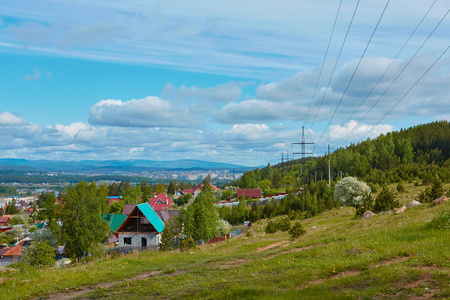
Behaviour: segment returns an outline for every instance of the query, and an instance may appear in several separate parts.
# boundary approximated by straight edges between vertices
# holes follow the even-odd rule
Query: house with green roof
[[[136,205],[132,211],[115,232],[118,239],[117,247],[122,250],[145,249],[149,248],[158,250],[161,239],[161,233],[164,229],[164,223],[158,215],[148,203],[141,203],[143,204]]]

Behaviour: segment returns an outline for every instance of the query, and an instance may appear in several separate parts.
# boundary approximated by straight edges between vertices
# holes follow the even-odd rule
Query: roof
[[[114,202],[120,201],[122,199],[118,197],[108,197],[109,203],[110,205]]]
[[[116,215],[112,215],[111,220],[109,224],[110,224],[111,230],[115,232],[125,220],[127,217],[127,215],[121,214],[114,214]]]
[[[122,228],[127,226],[127,225],[133,217],[137,214],[137,210],[139,210],[143,215],[155,229],[158,233],[163,231],[165,226],[164,223],[155,211],[150,205],[149,203],[141,203],[143,204],[135,205],[135,206],[131,212],[119,227],[116,231],[116,233],[122,230]]]
[[[128,204],[124,205],[124,206],[122,210],[122,214],[127,215],[129,215],[134,209],[136,205],[137,204]]]
[[[29,242],[27,240],[23,240],[19,242],[19,243],[12,247],[7,250],[3,255],[4,256],[19,256],[21,254],[22,250],[22,246],[23,246],[25,242]]]
[[[165,193],[161,193],[157,195],[156,196],[149,199],[149,204],[156,210],[162,210],[165,208],[170,208],[173,204],[173,202],[172,197],[169,197],[164,194]]]
[[[194,192],[195,191],[199,189],[202,189],[204,185],[205,184],[201,184],[197,186],[194,188]],[[218,188],[212,184],[211,183],[209,184],[210,186],[213,190],[214,191],[216,191],[220,189]]]
[[[137,206],[137,207],[144,215],[150,222],[155,228],[158,232],[162,232],[164,229],[164,223],[156,213],[152,207],[147,203],[143,203],[138,205]]]
[[[246,198],[260,198],[261,196],[261,190],[259,189],[238,189],[237,192],[237,196],[238,198],[242,196],[243,193]]]

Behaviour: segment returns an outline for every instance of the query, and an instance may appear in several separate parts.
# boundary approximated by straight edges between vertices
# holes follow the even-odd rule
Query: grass
[[[447,222],[450,211],[450,201],[436,207],[426,205],[409,209],[401,214],[381,215],[365,220],[354,220],[352,210],[346,207],[329,211],[310,219],[302,221],[307,233],[298,239],[291,242],[287,233],[265,234],[263,228],[268,221],[256,222],[251,230],[253,236],[248,238],[243,235],[225,242],[203,246],[191,252],[148,252],[136,253],[114,259],[106,258],[86,264],[76,264],[65,269],[39,269],[23,266],[17,271],[7,271],[0,274],[3,279],[0,287],[2,299],[21,299],[42,297],[59,298],[63,295],[74,297],[101,299],[181,298],[197,299],[210,298],[233,299],[237,298],[254,299],[280,299],[303,298],[313,299],[360,298],[410,298],[416,296],[450,297],[450,228],[441,225]]]

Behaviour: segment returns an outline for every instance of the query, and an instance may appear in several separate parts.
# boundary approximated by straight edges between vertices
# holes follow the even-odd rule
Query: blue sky
[[[382,118],[440,56],[450,43],[450,16],[443,18],[450,8],[448,1],[393,1],[389,3],[369,46],[364,50],[385,6],[385,1],[361,1],[340,56],[339,51],[356,5],[357,0],[343,0],[321,76],[320,71],[340,1],[216,1],[207,4],[203,1],[55,1],[5,1],[0,3],[0,157],[66,160],[101,159],[140,159],[159,160],[192,159],[236,163],[250,166],[279,162],[282,151],[292,152],[291,142],[299,142],[304,124],[308,142],[315,142],[316,146],[308,150],[320,155],[325,152],[329,142],[334,149],[365,138],[435,120],[450,120],[450,53],[445,53],[434,66],[386,117]],[[430,11],[403,50],[399,51],[430,7]],[[373,92],[364,100],[374,86]]]

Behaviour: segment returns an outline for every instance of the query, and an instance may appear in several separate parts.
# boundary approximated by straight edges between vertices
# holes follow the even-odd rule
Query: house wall
[[[147,247],[150,248],[158,248],[161,240],[161,234],[143,234],[123,233],[119,233],[117,246],[120,247],[141,248],[142,246],[142,238],[146,238],[147,240]],[[127,244],[124,244],[124,238],[131,238],[131,245]]]

